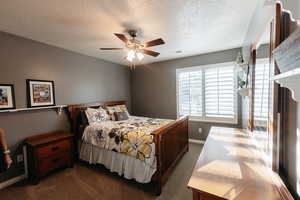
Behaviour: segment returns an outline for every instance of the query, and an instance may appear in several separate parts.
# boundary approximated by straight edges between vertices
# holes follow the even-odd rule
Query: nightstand
[[[59,168],[64,167],[73,167],[74,161],[73,155],[74,143],[74,136],[73,134],[61,131],[51,133],[43,134],[26,138],[25,143],[27,147],[28,169],[29,173],[29,177],[35,185],[39,182],[40,178],[46,175],[52,171]]]

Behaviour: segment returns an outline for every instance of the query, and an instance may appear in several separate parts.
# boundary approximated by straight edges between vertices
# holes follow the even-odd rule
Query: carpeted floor
[[[37,185],[30,185],[25,182],[14,185],[0,191],[0,199],[3,200],[188,200],[192,199],[192,193],[186,186],[198,157],[199,156],[203,146],[198,144],[190,144],[190,150],[180,161],[173,172],[170,178],[164,187],[161,195],[156,197],[153,193],[153,184],[139,184],[133,181],[124,179],[100,166],[92,166],[81,163],[80,164],[76,164],[74,168],[57,171],[46,177]]]

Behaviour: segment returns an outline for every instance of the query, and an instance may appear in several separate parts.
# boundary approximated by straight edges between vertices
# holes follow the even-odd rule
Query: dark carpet
[[[187,188],[187,184],[192,172],[194,166],[199,156],[203,146],[196,144],[190,144],[190,149],[179,162],[165,186],[164,187],[161,196],[155,196],[154,191],[153,184],[140,184],[133,181],[124,179],[116,174],[110,172],[106,169],[98,165],[94,166],[88,165],[84,163],[78,163],[72,168],[57,171],[42,179],[38,185],[33,185],[26,183],[26,181],[11,186],[0,191],[0,199],[3,200],[192,200],[192,192]]]

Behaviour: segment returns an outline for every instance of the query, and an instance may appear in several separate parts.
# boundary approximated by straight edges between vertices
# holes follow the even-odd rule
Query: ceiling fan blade
[[[114,33],[115,35],[116,36],[125,43],[129,42],[128,41],[128,40],[124,34]]]
[[[160,56],[160,53],[153,51],[144,49],[143,48],[142,53],[155,57],[157,57],[159,54]]]
[[[153,40],[148,42],[144,44],[145,48],[148,47],[160,45],[165,44],[165,43],[160,37],[159,39]]]
[[[100,48],[100,50],[123,50],[123,48]]]

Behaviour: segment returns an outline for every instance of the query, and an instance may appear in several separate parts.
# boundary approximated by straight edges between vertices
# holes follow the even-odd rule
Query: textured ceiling
[[[0,11],[0,30],[66,49],[70,50],[116,63],[127,65],[129,63],[124,60],[125,51],[100,51],[98,47],[122,47],[122,42],[115,37],[112,33],[121,33],[130,28],[137,28],[140,32],[138,39],[144,42],[161,37],[166,41],[165,45],[149,48],[162,54],[156,58],[146,56],[143,62],[148,63],[222,50],[241,46],[258,0],[50,0],[46,1],[36,0],[29,0],[23,1],[11,0],[1,2]],[[177,54],[180,49],[183,53]]]

